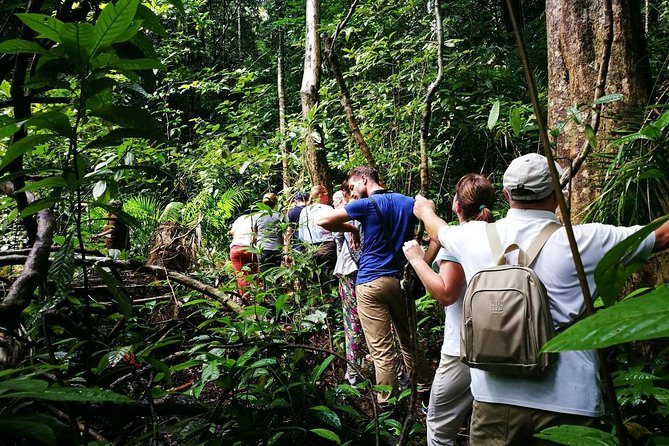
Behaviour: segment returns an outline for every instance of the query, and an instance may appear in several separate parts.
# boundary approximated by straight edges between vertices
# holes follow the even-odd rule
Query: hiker
[[[412,347],[411,332],[416,333],[414,300],[407,300],[400,286],[400,279],[406,259],[401,253],[403,243],[412,238],[417,221],[412,212],[414,199],[381,187],[377,171],[370,167],[363,166],[354,169],[349,173],[347,179],[353,200],[344,207],[324,214],[318,223],[330,231],[351,232],[354,247],[359,241],[359,230],[349,220],[356,220],[360,222],[364,238],[355,288],[358,304],[358,311],[366,342],[375,366],[376,384],[390,386],[391,391],[377,392],[377,400],[383,406],[388,406],[391,398],[397,396],[399,389],[397,352],[394,344],[391,326],[395,329],[403,362],[411,376],[415,365],[416,382],[421,392],[421,398],[427,399],[432,374],[423,352]]]
[[[300,191],[295,194],[293,200],[295,206],[288,211],[287,218],[289,224],[287,238],[287,244],[296,252],[302,252],[304,248],[299,236],[299,219],[302,211],[306,206],[306,202],[308,199],[308,195],[305,191]]]
[[[338,280],[338,293],[342,303],[342,313],[344,324],[346,360],[359,366],[363,367],[365,354],[363,348],[363,333],[358,314],[355,290],[355,281],[357,273],[360,251],[352,246],[351,232],[339,232],[334,234],[337,245],[337,262],[335,266],[334,273]],[[339,209],[346,205],[351,199],[347,183],[343,182],[341,190],[336,192],[333,196],[333,204],[335,209]],[[351,385],[355,385],[361,377],[351,364],[347,364],[345,378]],[[358,224],[354,220],[351,224]]]
[[[563,424],[592,425],[603,412],[595,351],[567,351],[559,353],[557,365],[544,376],[528,378],[499,374],[471,368],[471,388],[474,399],[470,435],[471,445],[530,445],[539,443],[532,435],[546,428]],[[546,157],[536,154],[528,154],[512,160],[503,177],[504,196],[511,206],[506,217],[496,223],[502,247],[515,243],[525,251],[543,228],[558,222],[555,212],[557,205],[557,192],[553,188]],[[565,229],[561,228],[551,234],[531,267],[545,286],[549,300],[551,316],[557,327],[569,325],[584,312],[584,302]],[[472,222],[459,226],[449,226],[435,214],[434,203],[418,194],[414,209],[415,215],[424,222],[428,234],[462,265],[467,282],[476,273],[496,263],[492,256],[484,222]],[[593,223],[574,226],[574,233],[589,285],[594,295],[594,270],[601,258],[618,243],[639,230],[641,226],[621,227]],[[669,247],[669,223],[666,223],[645,239],[624,261],[629,262]],[[517,255],[507,255],[507,263],[513,264]]]
[[[282,258],[283,244],[283,239],[281,227],[281,214],[275,211],[278,199],[276,194],[272,193],[265,193],[261,202],[271,210],[256,213],[253,217],[253,230],[255,241],[255,246],[258,251],[258,260],[260,272],[264,274],[268,269],[280,266]]]
[[[253,226],[253,220],[252,216],[248,214],[243,214],[234,221],[230,231],[232,238],[230,245],[230,258],[236,277],[238,293],[247,304],[253,304],[248,293],[251,282],[246,279],[249,274],[258,274],[258,265],[256,255],[252,252]]]
[[[117,215],[110,209],[107,213],[107,222],[103,228],[102,232],[96,234],[91,238],[95,239],[103,237],[105,241],[105,245],[107,249],[107,256],[112,259],[118,259],[122,251],[129,251],[130,247],[130,233],[128,225],[119,219]],[[109,202],[108,206],[113,208],[122,209],[122,203],[116,199]]]
[[[314,274],[314,278],[320,284],[321,294],[328,294],[332,275],[337,260],[336,245],[332,232],[318,224],[318,221],[321,216],[333,210],[328,204],[328,194],[326,188],[320,184],[312,187],[310,195],[310,204],[306,206],[300,214],[298,235],[306,247],[312,247],[308,252],[313,252],[313,259],[315,263],[320,270],[320,274]]]
[[[444,336],[439,365],[433,380],[427,414],[427,446],[455,445],[457,434],[472,406],[473,398],[470,389],[470,368],[460,361],[460,331],[464,290],[466,285],[462,266],[442,248],[437,255],[434,264],[437,268],[437,273],[426,263],[423,249],[414,239],[404,243],[403,252],[431,296],[444,306],[445,315]],[[460,225],[470,221],[494,222],[492,211],[495,199],[494,187],[486,177],[476,174],[469,174],[462,177],[457,183],[452,205],[453,212],[457,215]]]

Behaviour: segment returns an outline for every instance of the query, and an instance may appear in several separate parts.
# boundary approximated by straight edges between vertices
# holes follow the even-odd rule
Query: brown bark
[[[587,163],[587,141],[582,128],[570,119],[568,108],[576,104],[591,104],[595,98],[612,93],[622,93],[624,100],[609,104],[602,111],[594,110],[584,116],[584,122],[597,127],[598,151],[609,151],[606,140],[615,126],[614,116],[645,105],[649,95],[649,70],[646,62],[645,39],[638,5],[633,0],[582,0],[578,2],[566,2],[562,0],[548,0],[546,4],[547,20],[549,85],[548,90],[549,127],[554,128],[560,123],[566,124],[557,140],[557,153],[562,165],[568,165],[580,155],[585,162],[572,180],[572,194],[571,201],[574,205],[573,213],[577,215],[600,192],[596,189],[598,172]]]
[[[304,67],[300,94],[301,98],[302,112],[306,127],[305,140],[306,144],[305,161],[312,185],[324,185],[330,194],[330,174],[325,151],[323,135],[319,127],[315,122],[314,112],[318,103],[318,91],[320,87],[320,73],[321,55],[319,42],[320,0],[306,0],[306,37]]]

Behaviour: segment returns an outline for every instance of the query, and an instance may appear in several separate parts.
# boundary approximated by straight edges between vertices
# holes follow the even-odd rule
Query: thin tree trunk
[[[278,31],[277,81],[279,119],[280,147],[282,159],[282,175],[283,191],[287,190],[290,186],[289,171],[289,165],[288,160],[289,156],[288,145],[286,139],[286,126],[285,92],[284,73],[283,31],[280,27]]]
[[[306,0],[306,37],[304,67],[301,89],[301,98],[302,112],[306,129],[306,147],[305,160],[312,185],[324,185],[330,194],[331,190],[330,175],[324,145],[324,137],[319,127],[315,122],[315,114],[318,101],[318,91],[320,87],[320,72],[321,56],[319,42],[320,0]]]
[[[437,39],[437,74],[435,79],[429,86],[424,102],[424,107],[421,115],[420,138],[419,142],[421,159],[420,168],[420,190],[422,195],[427,195],[429,182],[429,172],[428,167],[429,161],[428,146],[427,142],[431,117],[431,113],[432,99],[438,90],[443,74],[443,35],[441,14],[438,0],[434,0],[433,10],[435,17],[435,31]]]
[[[324,36],[323,38],[325,49],[325,53],[336,80],[340,89],[341,96],[341,102],[345,112],[349,126],[353,134],[354,139],[360,148],[365,158],[370,166],[378,171],[378,167],[372,154],[361,133],[354,113],[349,90],[340,68],[338,59],[335,48],[338,35],[345,26],[355,10],[358,0],[354,0],[345,18],[337,26],[332,36]]]

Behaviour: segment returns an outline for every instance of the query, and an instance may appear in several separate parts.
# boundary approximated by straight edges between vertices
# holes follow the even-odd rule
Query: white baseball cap
[[[511,198],[515,201],[538,201],[550,195],[553,190],[553,186],[547,158],[541,154],[532,153],[524,155],[513,160],[505,172],[503,179],[503,186],[508,192]],[[556,162],[555,165],[559,175],[562,175],[562,169]]]

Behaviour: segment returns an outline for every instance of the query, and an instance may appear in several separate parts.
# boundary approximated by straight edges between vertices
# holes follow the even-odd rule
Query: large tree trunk
[[[614,93],[624,94],[623,101],[608,104],[600,114],[591,111],[591,116],[585,115],[583,122],[591,125],[597,133],[597,151],[608,151],[606,139],[615,125],[613,117],[630,109],[645,106],[649,95],[650,79],[642,20],[638,3],[633,0],[582,0],[578,1],[546,0],[548,47],[548,93],[549,127],[556,128],[561,122],[566,124],[556,142],[558,157],[562,165],[569,165],[587,145],[583,127],[572,120],[568,109],[574,105],[591,104],[595,98]],[[597,194],[598,174],[586,160],[573,179],[571,200],[574,219],[578,220],[578,214]]]
[[[306,0],[306,38],[304,68],[301,89],[301,98],[302,112],[306,127],[306,163],[312,185],[324,185],[330,193],[330,174],[325,151],[323,135],[319,127],[315,123],[314,110],[318,103],[318,93],[320,86],[320,73],[321,55],[319,43],[320,0]]]

